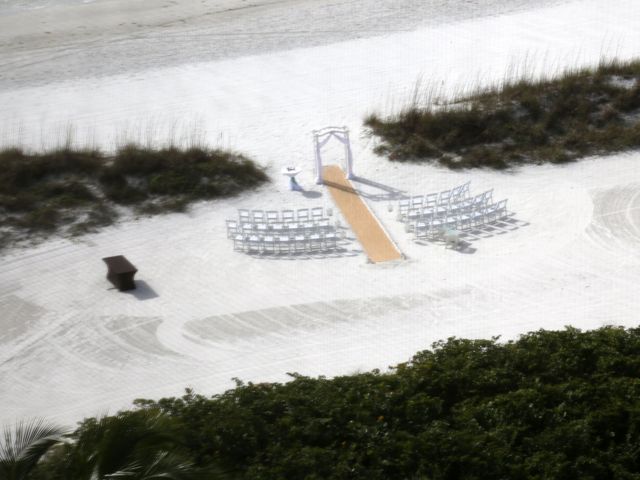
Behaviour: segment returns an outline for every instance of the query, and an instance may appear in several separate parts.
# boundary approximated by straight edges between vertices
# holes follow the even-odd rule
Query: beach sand
[[[566,2],[568,0],[485,0],[434,2],[411,0],[342,0],[331,2],[312,0],[205,0],[197,1],[153,0],[100,0],[88,3],[78,1],[52,5],[50,1],[43,8],[0,9],[0,89],[38,85],[70,79],[137,72],[152,68],[173,66],[332,43],[353,39],[392,34],[425,26],[496,15]]]

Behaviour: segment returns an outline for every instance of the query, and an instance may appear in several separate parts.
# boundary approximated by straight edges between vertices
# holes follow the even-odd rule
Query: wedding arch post
[[[344,167],[346,171],[348,180],[354,179],[353,166],[353,158],[350,146],[349,131],[346,126],[340,127],[329,126],[318,130],[313,130],[314,146],[315,166],[316,184],[322,184],[322,169],[323,165],[321,151],[323,146],[327,144],[334,137],[344,145]]]

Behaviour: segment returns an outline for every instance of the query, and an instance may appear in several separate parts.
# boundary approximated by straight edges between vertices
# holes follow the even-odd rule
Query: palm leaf
[[[139,411],[137,412],[120,414],[106,419],[102,432],[102,438],[95,452],[97,456],[96,470],[100,478],[105,478],[109,475],[121,469],[135,459],[150,455],[160,450],[163,445],[176,443],[177,439],[173,436],[166,422],[166,418],[157,412],[151,411]]]
[[[111,480],[195,480],[203,478],[202,474],[203,472],[195,468],[192,463],[184,461],[183,457],[164,451],[163,450],[147,461],[137,461],[130,464],[122,470],[106,476],[105,478]]]
[[[63,441],[64,432],[61,428],[48,424],[42,419],[35,419],[27,422],[21,421],[13,427],[5,427],[0,442],[0,480],[23,480],[36,465],[42,456],[55,444]]]

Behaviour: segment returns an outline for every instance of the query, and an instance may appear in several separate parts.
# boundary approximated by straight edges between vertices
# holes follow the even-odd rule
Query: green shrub
[[[20,218],[15,224],[26,230],[31,232],[38,231],[50,232],[55,230],[61,222],[63,218],[59,210],[52,205],[45,205],[32,210]]]
[[[246,189],[255,187],[268,179],[265,172],[249,159],[236,153],[199,148],[180,149],[176,148],[156,149],[127,145],[117,151],[114,157],[108,157],[96,150],[76,150],[64,148],[37,154],[29,154],[18,148],[0,150],[0,228],[9,227],[14,233],[3,233],[3,246],[8,245],[7,236],[16,240],[33,233],[48,234],[61,231],[68,226],[66,232],[75,235],[95,230],[116,220],[118,216],[112,206],[119,205],[128,207],[141,214],[158,214],[164,212],[183,212],[193,201],[234,195]]]
[[[413,107],[391,118],[383,119],[373,113],[364,120],[370,134],[381,139],[374,149],[375,154],[387,156],[392,161],[430,162],[454,169],[486,167],[496,169],[503,169],[524,163],[567,162],[587,154],[606,153],[640,146],[636,128],[640,123],[640,61],[625,63],[613,62],[601,66],[597,69],[568,72],[556,79],[547,81],[532,81],[522,80],[506,85],[502,89],[483,92],[454,102],[447,107],[436,110]],[[620,77],[628,81],[626,85],[615,80]]]
[[[412,360],[383,373],[378,371],[334,378],[311,378],[295,374],[287,384],[237,382],[236,388],[210,398],[188,391],[183,397],[135,401],[138,410],[164,413],[183,440],[186,453],[201,466],[217,463],[236,473],[235,478],[250,480],[267,479],[409,479],[426,478],[434,480],[473,479],[635,479],[640,473],[640,330],[608,327],[586,332],[571,328],[556,332],[540,331],[527,334],[515,341],[451,339],[435,343],[431,349],[417,353]],[[84,420],[73,438],[86,437],[97,420]],[[55,472],[68,458],[52,458],[46,468]]]

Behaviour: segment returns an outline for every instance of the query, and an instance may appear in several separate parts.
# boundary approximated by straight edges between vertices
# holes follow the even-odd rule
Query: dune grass
[[[565,163],[586,155],[611,153],[640,146],[640,61],[603,63],[597,68],[568,71],[553,79],[536,80],[525,78],[454,100],[443,106],[428,105],[424,107],[413,105],[394,116],[383,118],[376,114],[369,115],[364,121],[369,133],[380,140],[374,151],[394,161],[426,162],[455,169],[484,167],[502,169],[524,164]]]
[[[18,148],[0,150],[0,247],[28,238],[40,238],[55,233],[78,235],[111,224],[124,212],[139,214],[155,214],[185,210],[194,201],[230,196],[267,181],[266,173],[246,156],[226,151],[197,147],[183,149],[172,147],[157,149],[130,144],[118,149],[112,157],[98,150],[64,147],[41,153],[28,153]]]

